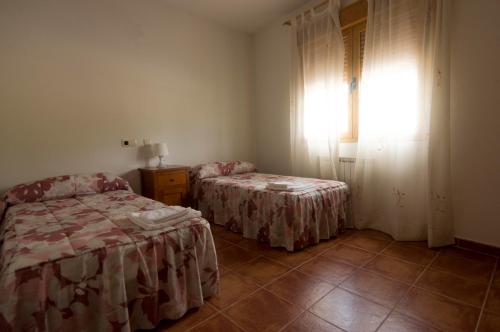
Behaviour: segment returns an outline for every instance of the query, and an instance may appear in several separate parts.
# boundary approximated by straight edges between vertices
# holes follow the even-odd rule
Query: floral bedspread
[[[8,208],[0,230],[0,331],[132,331],[139,328],[154,328],[161,319],[176,319],[182,316],[188,309],[201,306],[205,298],[218,292],[218,271],[214,245],[208,222],[200,217],[160,230],[144,231],[124,217],[125,212],[154,209],[164,205],[125,190],[117,190],[53,200],[17,204]]]
[[[320,239],[328,239],[342,231],[347,221],[349,193],[346,183],[335,181],[274,175],[258,173],[246,173],[226,176],[211,177],[200,179],[193,174],[193,182],[192,192],[195,205],[202,213],[204,217],[235,232],[243,233],[244,237],[267,243],[272,246],[283,247],[290,251],[318,243]],[[266,190],[266,184],[273,181],[286,181],[296,183],[312,183],[314,188],[301,192],[290,192]]]

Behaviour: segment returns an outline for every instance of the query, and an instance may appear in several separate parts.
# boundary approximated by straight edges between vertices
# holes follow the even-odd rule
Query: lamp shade
[[[164,142],[160,142],[162,143],[157,143],[153,144],[152,151],[153,151],[153,155],[158,156],[168,156],[169,153],[167,144]]]

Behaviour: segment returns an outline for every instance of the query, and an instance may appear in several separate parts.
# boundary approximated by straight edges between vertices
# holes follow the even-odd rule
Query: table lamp
[[[159,157],[159,161],[158,168],[163,168],[167,167],[163,160],[169,153],[167,145],[165,142],[159,142],[161,143],[157,143],[153,144],[152,151],[153,151],[153,155]]]

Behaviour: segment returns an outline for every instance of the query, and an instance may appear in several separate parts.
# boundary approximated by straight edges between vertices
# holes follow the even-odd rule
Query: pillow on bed
[[[128,181],[118,176],[114,175],[110,173],[100,173],[102,174],[98,176],[103,176],[103,183],[102,192],[121,190],[125,190],[132,191],[132,189],[130,186]]]
[[[199,179],[221,176],[225,176],[244,173],[252,172],[256,170],[256,167],[252,163],[244,161],[226,161],[224,162],[217,162],[204,164],[196,166],[193,170],[194,175]]]
[[[96,173],[94,174],[89,174],[69,175],[54,177],[28,183],[17,185],[7,191],[5,195],[5,201],[7,204],[14,205],[22,203],[37,202],[58,199],[74,197],[75,195],[100,193],[108,191],[121,190],[131,190],[128,182],[120,177],[106,173]]]
[[[109,191],[122,190],[131,190],[129,183],[124,179],[115,175],[109,173],[99,172],[101,173],[89,174],[81,174],[75,175],[75,193],[76,195],[100,193]]]
[[[8,204],[13,205],[28,202],[37,202],[55,199],[66,198],[74,196],[75,192],[75,188],[73,178],[73,176],[68,175],[64,176],[52,177],[37,181],[17,185],[7,191],[5,195],[5,200]]]

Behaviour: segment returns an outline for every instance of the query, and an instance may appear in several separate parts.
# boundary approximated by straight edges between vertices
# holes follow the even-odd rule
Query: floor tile
[[[489,292],[487,301],[485,309],[492,312],[497,314],[500,315],[500,288],[492,287]]]
[[[293,304],[303,308],[308,308],[326,294],[333,289],[333,286],[318,279],[304,274],[298,271],[292,271],[266,287],[269,290],[275,294],[287,300]]]
[[[196,325],[205,320],[216,313],[216,310],[208,304],[206,304],[197,309],[193,309],[187,312],[183,317],[178,320],[174,321],[163,321],[159,324],[155,330],[157,332],[183,332],[194,327]]]
[[[355,267],[344,263],[335,261],[320,256],[315,258],[309,262],[299,267],[300,271],[322,279],[333,285],[337,285],[344,280],[354,271]]]
[[[218,229],[215,233],[216,236],[226,241],[237,244],[238,243],[244,239],[242,234],[233,232],[229,230],[223,229]]]
[[[390,240],[386,240],[372,237],[361,234],[356,233],[345,240],[343,240],[344,243],[370,251],[378,253],[388,246],[391,242]]]
[[[405,284],[379,276],[375,274],[361,270],[356,272],[340,285],[340,287],[348,290],[361,296],[390,308],[392,308],[403,297],[409,286]]]
[[[456,274],[465,278],[485,283],[489,283],[494,266],[488,259],[484,260],[478,260],[467,257],[465,255],[449,254],[441,253],[431,265],[432,268],[445,271]]]
[[[262,255],[270,251],[277,250],[264,243],[260,242],[259,242],[253,239],[243,239],[242,241],[238,242],[238,246],[250,251],[254,251],[260,255]]]
[[[365,268],[371,271],[379,273],[387,277],[411,284],[415,281],[419,274],[423,271],[424,267],[422,266],[384,256],[379,256],[365,266]]]
[[[333,238],[329,240],[322,240],[317,244],[308,247],[304,249],[306,251],[314,255],[319,254],[336,245],[341,241],[337,238]]]
[[[432,269],[428,269],[418,281],[417,286],[424,288],[428,290],[440,293],[475,306],[481,307],[485,296],[488,285],[483,283],[463,278],[456,275],[441,271]]]
[[[245,263],[258,256],[258,254],[254,252],[243,249],[236,246],[232,246],[223,249],[217,252],[218,257],[220,263],[230,268],[234,268]]]
[[[384,250],[383,254],[389,256],[397,258],[421,265],[428,265],[438,252],[437,250],[415,247],[417,246],[404,245],[400,245],[393,243]]]
[[[219,271],[219,275],[221,276],[231,271],[230,269],[223,265],[219,263],[218,266]]]
[[[500,288],[500,260],[498,265],[497,263],[497,266],[494,277],[492,287]]]
[[[321,254],[323,256],[329,258],[336,259],[336,260],[359,266],[365,264],[375,256],[373,253],[357,248],[342,244],[339,244]]]
[[[226,232],[225,228],[223,226],[217,225],[213,223],[210,223],[210,229],[213,236],[217,235],[223,232]]]
[[[453,256],[460,257],[477,261],[481,261],[487,263],[494,264],[496,259],[494,256],[488,255],[457,247],[446,247],[441,250],[441,254],[444,255],[448,255]]]
[[[271,258],[291,267],[296,267],[300,265],[314,257],[315,255],[309,251],[303,250],[293,252],[289,252],[285,250],[272,250],[264,253],[265,256]]]
[[[155,331],[215,331],[277,331],[285,327],[284,331],[368,331],[376,329],[380,325],[379,331],[473,331],[480,319],[479,332],[500,331],[500,265],[495,273],[484,311],[479,318],[479,307],[483,302],[486,288],[491,278],[497,258],[461,248],[451,247],[436,250],[428,249],[426,242],[394,242],[390,236],[374,230],[353,231],[349,230],[334,239],[291,253],[281,248],[274,248],[251,239],[243,239],[242,235],[228,231],[223,227],[210,224],[219,262],[220,292],[199,309],[190,311],[177,321],[162,321]],[[408,292],[408,286],[420,276],[417,285]],[[270,281],[263,290],[259,288],[265,281]],[[433,258],[431,268],[422,273]],[[396,304],[395,312],[389,311]],[[225,311],[220,314],[217,309]]]
[[[420,248],[425,249],[429,249],[427,241],[394,241],[395,244],[401,246],[408,246]],[[433,250],[439,251],[439,249],[430,249]]]
[[[258,285],[253,281],[249,279],[234,273],[235,272],[229,272],[220,277],[220,287],[219,292],[217,295],[210,298],[209,302],[220,310],[230,305],[253,292],[258,288]]]
[[[266,331],[264,332],[278,331],[300,314],[301,310],[282,300],[266,290],[259,290],[258,292],[238,303],[226,310],[227,315],[240,326],[249,332],[257,331],[255,332]]]
[[[500,315],[496,315],[492,313],[483,313],[481,320],[479,325],[478,332],[496,332],[500,331]]]
[[[238,273],[255,280],[258,284],[262,285],[267,283],[278,277],[288,271],[289,267],[283,265],[268,259],[264,257],[259,257],[242,265],[236,270]]]
[[[479,309],[467,305],[461,304],[448,298],[419,289],[413,288],[402,301],[398,305],[396,309],[397,311],[435,326],[439,329],[447,331],[460,331],[467,332],[474,331],[475,326],[479,316]]]
[[[343,240],[360,231],[353,229],[345,229],[342,233],[336,236],[335,239],[342,240]]]
[[[286,332],[342,332],[342,330],[309,312],[306,311],[300,316],[291,324],[282,331]]]
[[[416,320],[412,318],[396,312],[392,312],[389,316],[379,329],[378,332],[438,332],[440,331],[433,328],[434,327],[427,326],[423,323]]]
[[[232,245],[234,245],[230,242],[226,241],[221,238],[217,236],[213,236],[214,244],[217,251],[220,250],[221,250]]]
[[[337,287],[311,308],[310,311],[327,321],[347,331],[364,331],[366,332],[375,331],[391,310],[380,305],[348,292]]]
[[[212,318],[198,326],[191,331],[196,332],[218,332],[222,331],[227,332],[245,332],[230,321],[222,315],[219,314],[213,318]]]
[[[366,229],[362,230],[358,230],[355,234],[359,236],[368,237],[385,241],[392,242],[393,238],[389,235],[383,232],[377,230],[371,229]]]

